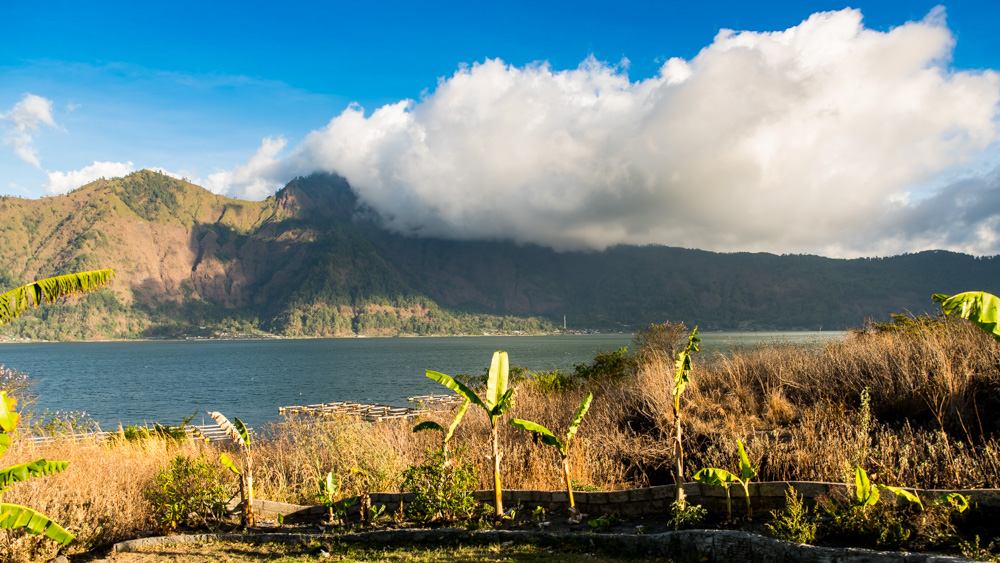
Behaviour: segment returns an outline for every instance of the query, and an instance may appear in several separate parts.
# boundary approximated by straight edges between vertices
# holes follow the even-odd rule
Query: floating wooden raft
[[[62,441],[79,442],[92,441],[98,443],[105,442],[111,437],[118,435],[118,432],[98,431],[87,433],[61,433],[53,435],[34,435],[25,437],[25,440],[38,445]],[[195,429],[209,442],[218,442],[228,439],[224,431],[215,423],[203,425],[189,425],[185,427],[185,431],[190,438],[196,436]],[[155,432],[152,428],[146,427],[151,433]]]
[[[286,415],[293,414],[305,414],[322,417],[355,416],[363,420],[371,422],[379,422],[400,419],[408,419],[427,414],[433,410],[440,410],[459,403],[445,398],[452,396],[438,395],[421,396],[408,399],[416,405],[412,407],[401,407],[386,405],[361,403],[350,401],[279,407],[279,413]]]

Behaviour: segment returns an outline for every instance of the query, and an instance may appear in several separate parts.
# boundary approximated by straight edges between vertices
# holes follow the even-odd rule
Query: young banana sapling
[[[512,404],[513,388],[508,388],[509,362],[507,353],[502,351],[496,351],[493,356],[488,374],[486,394],[485,399],[481,399],[470,389],[460,382],[447,375],[430,370],[426,370],[426,376],[451,389],[470,402],[483,408],[489,417],[491,428],[493,470],[495,495],[495,515],[497,519],[503,518],[503,513],[500,473],[500,463],[502,456],[499,446],[499,432],[497,422],[506,412]]]
[[[534,422],[515,418],[511,420],[510,424],[518,428],[536,433],[540,436],[542,442],[557,449],[561,459],[564,478],[567,489],[569,502],[570,522],[575,524],[580,522],[583,516],[575,506],[570,475],[569,452],[570,441],[577,432],[583,418],[589,409],[593,398],[593,393],[588,393],[583,400],[570,425],[564,441],[559,440],[550,430]]]
[[[710,485],[723,486],[726,490],[728,519],[732,519],[731,499],[729,489],[733,483],[740,483],[744,491],[746,500],[748,517],[752,519],[752,510],[749,493],[749,484],[752,479],[757,477],[756,468],[750,463],[742,442],[737,440],[740,462],[740,472],[738,476],[725,470],[716,468],[705,468],[698,471],[693,477],[694,481]]]
[[[208,413],[231,439],[239,445],[243,453],[243,468],[238,467],[225,453],[220,453],[220,462],[228,469],[239,477],[242,509],[242,522],[245,527],[251,527],[255,526],[253,507],[253,455],[250,432],[239,418],[235,418],[232,423],[218,411]]]
[[[696,326],[689,337],[689,341],[685,348],[678,353],[675,363],[673,399],[673,411],[675,426],[674,446],[675,454],[675,469],[674,473],[676,492],[675,502],[682,510],[686,505],[683,487],[684,480],[683,473],[683,460],[681,406],[680,397],[690,380],[690,375],[693,369],[691,355],[700,351],[698,344],[702,341],[698,336],[698,330]]]

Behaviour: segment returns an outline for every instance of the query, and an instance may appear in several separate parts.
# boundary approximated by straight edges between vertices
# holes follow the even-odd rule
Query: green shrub
[[[455,450],[446,464],[442,448],[428,450],[423,464],[410,466],[404,473],[403,490],[415,493],[415,497],[406,507],[406,516],[414,520],[424,522],[439,520],[449,521],[470,518],[474,515],[477,504],[472,492],[477,488],[478,480],[475,468],[472,464],[461,462],[465,448],[461,447]]]
[[[771,535],[778,539],[803,544],[811,544],[816,540],[817,524],[810,518],[808,509],[804,504],[801,496],[796,494],[795,490],[790,484],[785,493],[785,509],[781,511],[772,511],[772,521],[765,525]]]
[[[913,534],[913,528],[907,521],[907,513],[910,509],[897,510],[895,503],[882,502],[863,506],[859,506],[850,499],[838,499],[834,497],[828,497],[820,505],[830,519],[828,528],[824,530],[824,535],[832,535],[844,538],[854,545],[884,548],[898,548],[906,544]]]
[[[169,467],[161,469],[154,480],[153,486],[146,490],[146,497],[153,506],[155,519],[159,528],[164,531],[175,530],[178,526],[195,527],[203,526],[210,527],[212,522],[220,519],[226,514],[226,503],[229,496],[220,478],[218,468],[203,454],[196,458],[180,455],[171,460]]]
[[[569,390],[576,387],[578,380],[571,375],[557,368],[547,371],[540,371],[531,373],[531,381],[538,390],[544,394],[550,394]]]
[[[707,510],[699,505],[694,505],[682,500],[671,503],[670,511],[670,517],[668,521],[669,526],[676,530],[696,528],[703,523],[707,515]]]
[[[622,347],[615,351],[608,351],[597,354],[592,363],[574,364],[576,376],[584,379],[597,380],[617,380],[633,374],[636,368],[636,361],[634,357],[627,355],[627,347]]]

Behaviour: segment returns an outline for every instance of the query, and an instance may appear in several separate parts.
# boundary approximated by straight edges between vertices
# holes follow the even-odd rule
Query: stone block
[[[629,497],[631,501],[635,501],[644,502],[649,501],[654,499],[653,492],[652,488],[645,488],[633,489],[626,491],[629,493]]]
[[[615,491],[607,493],[608,497],[608,501],[614,503],[626,503],[630,500],[628,491]]]

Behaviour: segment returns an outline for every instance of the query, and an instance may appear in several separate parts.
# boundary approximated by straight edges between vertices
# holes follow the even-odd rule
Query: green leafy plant
[[[386,508],[386,504],[382,504],[376,505],[369,506],[368,511],[368,521],[373,525],[375,525],[385,512]]]
[[[42,535],[67,546],[75,537],[41,513],[20,505],[0,502],[0,525],[0,529],[24,529],[30,533]],[[31,462],[10,466],[0,470],[0,501],[4,492],[8,491],[14,483],[26,481],[31,478],[44,476],[64,471],[69,462],[38,459]],[[6,391],[0,391],[0,453],[1,457],[12,444],[12,436],[20,419],[20,414],[15,411],[16,400],[8,397]]]
[[[113,268],[62,275],[35,281],[31,283],[0,294],[0,326],[6,325],[29,308],[37,307],[43,303],[53,303],[63,296],[93,291],[110,282],[114,275]]]
[[[1000,554],[998,548],[996,539],[991,539],[986,546],[981,546],[980,535],[975,535],[973,542],[963,540],[959,542],[959,549],[963,556],[974,561],[987,561],[993,563],[1000,562]]]
[[[684,479],[683,472],[683,464],[684,460],[682,438],[681,395],[690,381],[690,375],[693,368],[691,355],[700,351],[698,344],[702,341],[698,336],[698,330],[696,326],[689,337],[686,347],[678,353],[675,363],[673,398],[673,411],[675,427],[674,443],[675,457],[675,469],[674,474],[676,493],[675,502],[683,504],[685,498],[683,488]]]
[[[532,510],[532,521],[536,523],[540,523],[545,521],[547,513],[546,509],[540,505],[536,505],[535,509]]]
[[[1000,298],[992,294],[981,291],[971,291],[957,294],[953,296],[949,296],[942,294],[933,294],[932,299],[941,303],[944,313],[950,315],[969,320],[974,323],[985,332],[1000,342],[1000,302]]]
[[[855,506],[862,508],[873,505],[879,500],[880,492],[890,492],[916,506],[921,511],[925,509],[923,502],[917,494],[900,487],[871,483],[867,473],[858,466],[855,470]],[[969,508],[968,499],[960,493],[953,492],[944,494],[931,502],[931,506],[945,506],[960,514]]]
[[[240,448],[243,454],[242,459],[242,467],[238,467],[225,453],[220,453],[219,460],[226,468],[239,477],[239,484],[241,497],[242,515],[242,523],[246,528],[255,526],[253,507],[254,494],[253,489],[253,453],[250,433],[248,429],[239,418],[234,418],[233,424],[217,410],[207,413],[220,427]]]
[[[562,441],[546,428],[534,422],[515,418],[509,421],[512,426],[535,433],[540,436],[542,442],[556,449],[561,459],[564,479],[568,495],[570,518],[571,523],[579,523],[583,515],[576,509],[573,494],[573,487],[570,477],[569,446],[590,406],[593,399],[593,393],[587,393],[570,424],[564,440]]]
[[[331,523],[338,523],[342,525],[347,523],[347,514],[349,509],[358,502],[358,497],[351,497],[338,501],[337,497],[340,490],[341,480],[339,476],[332,472],[328,472],[324,479],[319,480],[319,497],[321,501],[328,509],[328,515]]]
[[[406,505],[405,513],[408,517],[416,521],[425,522],[440,520],[450,521],[472,517],[476,511],[477,503],[472,491],[477,487],[478,481],[475,468],[471,463],[462,463],[464,448],[459,447],[446,465],[442,448],[427,451],[425,463],[410,466],[403,474],[403,490],[413,492],[415,497]]]
[[[489,417],[491,428],[493,470],[495,495],[495,517],[499,520],[503,515],[501,478],[500,469],[500,464],[502,456],[499,446],[499,434],[497,422],[510,407],[512,403],[513,388],[508,389],[509,363],[507,352],[497,351],[493,356],[488,374],[485,399],[481,399],[467,386],[447,375],[430,370],[426,370],[426,376],[438,382],[454,391],[472,403],[482,407]]]
[[[853,537],[855,541],[868,542],[880,547],[896,547],[908,545],[918,548],[951,543],[958,537],[952,521],[953,515],[961,513],[968,508],[968,501],[962,494],[952,493],[943,495],[926,506],[916,493],[903,488],[873,483],[865,471],[859,467],[855,469],[854,487],[847,499],[828,498],[821,506],[830,518],[832,533],[838,533]],[[897,509],[896,503],[878,503],[886,491],[907,502],[902,509]]]
[[[880,497],[880,489],[872,484],[866,472],[860,467],[855,467],[855,480],[854,495],[852,501],[853,507],[863,509],[876,504]]]
[[[337,503],[336,496],[340,487],[340,477],[331,471],[327,473],[324,479],[319,480],[319,497],[321,501],[328,509],[331,520],[334,518],[334,508]]]
[[[701,525],[704,521],[707,515],[707,510],[699,505],[690,504],[683,500],[671,503],[669,511],[670,516],[667,524],[675,530],[695,528]]]
[[[756,467],[750,464],[747,454],[741,441],[737,440],[738,449],[740,460],[740,474],[736,475],[725,470],[716,468],[707,468],[699,470],[693,477],[694,481],[710,485],[725,487],[727,499],[727,507],[728,519],[732,520],[732,511],[729,487],[734,483],[738,483],[742,486],[746,500],[748,517],[752,518],[752,510],[749,492],[749,484],[752,479],[757,477]]]
[[[216,467],[203,454],[196,458],[179,455],[172,459],[168,468],[161,469],[154,479],[153,484],[144,494],[153,506],[155,519],[161,531],[173,531],[179,526],[197,527],[210,525],[210,521],[222,518],[226,512],[227,493],[219,478]]]
[[[772,511],[772,520],[764,525],[770,534],[777,539],[803,544],[810,544],[815,541],[817,533],[817,525],[810,516],[808,508],[804,504],[802,496],[797,494],[793,486],[789,485],[785,493],[785,508],[781,511]]]
[[[612,513],[610,514],[606,514],[590,520],[586,523],[592,528],[609,528],[620,521],[620,518],[617,513]]]

